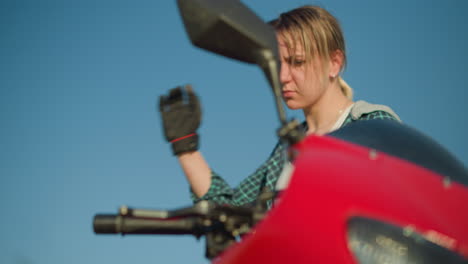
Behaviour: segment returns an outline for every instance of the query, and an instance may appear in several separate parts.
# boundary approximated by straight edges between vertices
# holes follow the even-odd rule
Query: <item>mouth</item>
[[[289,98],[294,97],[292,96],[296,93],[294,91],[288,90],[284,90],[286,91],[282,91],[282,94],[284,98]]]

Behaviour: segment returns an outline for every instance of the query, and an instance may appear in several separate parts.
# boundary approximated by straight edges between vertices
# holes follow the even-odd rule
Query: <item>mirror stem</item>
[[[297,120],[292,120],[288,122],[286,116],[285,109],[282,103],[281,84],[279,78],[279,67],[280,63],[275,59],[276,57],[269,51],[263,51],[261,55],[263,63],[259,64],[264,72],[273,91],[276,107],[281,125],[281,126],[278,130],[278,135],[283,142],[290,145],[293,145],[298,142],[303,138],[304,134],[301,130],[300,126]]]
[[[272,88],[277,110],[280,122],[282,126],[287,125],[287,120],[284,107],[283,107],[281,95],[281,86],[279,78],[279,60],[278,62],[270,51],[263,51],[261,55],[262,55],[263,63],[260,64],[263,71],[268,80],[271,87]]]

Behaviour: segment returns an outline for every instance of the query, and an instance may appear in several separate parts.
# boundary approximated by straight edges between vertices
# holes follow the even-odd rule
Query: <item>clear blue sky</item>
[[[122,203],[135,207],[170,209],[190,205],[187,182],[163,138],[159,115],[156,111],[156,97],[178,84],[192,83],[201,96],[204,120],[201,129],[201,148],[212,167],[234,185],[249,174],[266,158],[276,141],[275,130],[279,125],[267,81],[258,68],[220,57],[193,47],[185,34],[175,1],[130,1],[112,0],[50,1],[2,0],[0,4],[0,199],[2,234],[0,240],[0,263],[36,264],[121,263],[204,263],[204,243],[192,237],[177,237],[95,236],[92,230],[92,217],[99,212],[115,213]],[[355,90],[355,98],[392,106],[405,122],[439,141],[468,165],[467,86],[466,82],[468,2],[463,0],[433,1],[422,0],[368,1],[269,1],[252,0],[244,2],[266,21],[282,12],[304,4],[318,4],[330,10],[341,22],[347,39],[349,63],[344,77]],[[301,113],[289,112],[290,116],[301,117]]]

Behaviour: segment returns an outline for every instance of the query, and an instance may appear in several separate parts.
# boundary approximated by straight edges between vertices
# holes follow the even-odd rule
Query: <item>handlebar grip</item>
[[[199,235],[202,233],[197,221],[195,218],[177,219],[151,219],[127,217],[113,214],[96,214],[93,223],[94,232],[97,234],[174,234],[179,235],[186,234]]]
[[[119,215],[103,214],[98,214],[94,216],[93,227],[95,233],[98,234],[114,234],[119,233],[118,221]]]

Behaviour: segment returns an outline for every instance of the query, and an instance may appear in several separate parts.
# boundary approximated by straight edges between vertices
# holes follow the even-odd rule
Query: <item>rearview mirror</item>
[[[273,59],[278,57],[278,51],[275,32],[273,28],[264,22],[247,7],[239,1],[235,0],[178,0],[179,9],[187,32],[193,44],[198,47],[228,57],[248,63],[259,64],[263,64],[264,60]]]
[[[187,33],[192,43],[197,47],[234,59],[241,61],[258,65],[264,72],[272,88],[279,117],[282,127],[278,133],[280,137],[290,137],[286,140],[293,142],[299,140],[300,136],[289,134],[291,130],[297,129],[297,123],[287,123],[284,109],[282,104],[281,87],[279,79],[279,57],[277,40],[275,31],[273,27],[267,24],[252,11],[238,0],[178,0],[178,5],[185,27]]]

